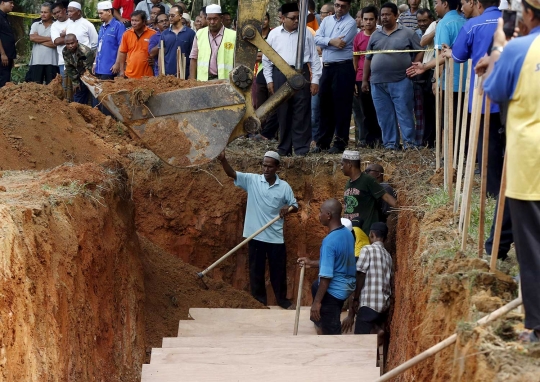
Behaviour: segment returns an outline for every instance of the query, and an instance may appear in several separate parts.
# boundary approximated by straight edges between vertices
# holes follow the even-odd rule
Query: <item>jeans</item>
[[[316,138],[319,131],[320,121],[320,103],[319,96],[317,93],[316,95],[311,97],[311,118],[312,140],[316,142]]]
[[[340,319],[341,311],[343,307],[344,301],[336,298],[326,292],[321,302],[320,315],[320,322],[314,322],[317,326],[321,328],[323,335],[341,335],[341,323]],[[316,280],[312,285],[312,296],[314,300],[319,286],[319,280]]]
[[[88,105],[88,103],[90,92],[86,86],[81,80],[80,82],[80,86],[79,90],[74,92],[73,95],[73,100],[78,103]]]
[[[363,306],[358,309],[355,325],[354,334],[371,334],[374,326],[377,325],[379,326],[383,323],[386,316],[386,312],[379,313],[372,309],[366,306]]]
[[[364,121],[365,119],[360,97],[354,94],[353,98],[352,111],[355,124],[355,142],[358,146],[359,143],[365,143],[368,133],[364,125]]]
[[[395,149],[399,148],[400,138],[398,127],[398,123],[401,131],[404,147],[407,148],[416,146],[416,132],[414,120],[414,92],[412,82],[408,77],[398,82],[371,84],[371,90],[374,104],[377,114],[378,121],[382,131],[383,139],[383,147],[391,149]]]

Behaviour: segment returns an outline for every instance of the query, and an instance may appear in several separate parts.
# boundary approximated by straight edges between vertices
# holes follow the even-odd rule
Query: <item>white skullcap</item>
[[[191,19],[188,13],[183,13],[182,16],[182,18],[189,22],[191,22]]]
[[[112,3],[109,1],[102,1],[104,2],[99,2],[97,5],[97,10],[108,10],[113,9]]]
[[[342,158],[348,160],[360,160],[360,155],[358,151],[345,150],[343,153],[343,154]]]
[[[350,220],[346,218],[341,218],[341,224],[346,227],[349,231],[352,231],[353,228],[351,220]]]
[[[222,12],[221,8],[219,5],[215,4],[211,4],[207,6],[206,7],[206,14],[221,14]]]
[[[69,7],[75,8],[81,10],[82,8],[80,3],[73,1],[72,1],[68,4],[68,8]]]
[[[271,151],[267,151],[264,155],[264,157],[269,157],[274,159],[280,162],[280,156],[277,152]]]
[[[502,0],[500,1],[499,10],[504,10],[509,9],[509,4],[507,0]]]

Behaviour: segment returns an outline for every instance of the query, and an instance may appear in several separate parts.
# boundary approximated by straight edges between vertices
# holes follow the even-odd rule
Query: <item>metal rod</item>
[[[303,289],[304,277],[306,265],[304,264],[303,264],[300,271],[299,287],[297,295],[296,309],[295,320],[293,335],[297,335],[298,333],[299,320],[301,304],[302,295]]]
[[[300,71],[303,67],[304,63],[303,61],[304,57],[304,53],[305,39],[307,27],[307,9],[308,0],[301,0],[297,3],[299,3],[299,17],[298,36],[298,40],[296,56],[295,69]]]

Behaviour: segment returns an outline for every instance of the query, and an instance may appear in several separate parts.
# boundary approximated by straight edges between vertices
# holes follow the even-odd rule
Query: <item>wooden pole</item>
[[[449,87],[448,80],[449,82],[449,67],[448,63],[449,59],[445,58],[444,76],[445,78],[444,85],[445,90],[444,92],[443,127],[443,162],[444,186],[444,190],[448,192],[448,183],[449,185],[448,176],[448,168],[449,148],[448,144],[449,122],[450,106],[449,102],[449,98],[450,92],[448,91]]]
[[[166,75],[165,66],[165,61],[164,57],[165,53],[164,44],[163,40],[161,41],[160,42],[160,48],[158,58],[158,62],[160,70],[159,69],[159,74],[164,76]]]
[[[440,122],[440,102],[441,102],[440,98],[439,85],[440,87],[439,80],[440,68],[438,54],[438,49],[435,49],[435,58],[436,64],[435,68],[436,86],[435,99],[436,97],[436,108],[435,112],[436,116],[436,140],[435,144],[436,154],[436,171],[440,168],[440,134],[441,134],[440,129],[441,129]]]
[[[503,169],[500,190],[498,198],[497,213],[495,223],[494,235],[492,248],[491,255],[490,268],[490,272],[495,273],[497,266],[497,261],[500,242],[500,237],[502,229],[502,220],[504,212],[505,202],[506,182],[506,178],[507,158],[505,154],[503,165]]]
[[[462,240],[461,251],[465,253],[468,235],[468,230],[470,222],[470,216],[471,198],[474,181],[474,172],[476,160],[477,147],[479,134],[479,128],[480,118],[482,110],[483,92],[481,92],[481,86],[482,79],[476,76],[475,81],[475,87],[473,100],[474,106],[471,126],[469,146],[464,191],[464,198],[462,206],[463,223],[462,224]]]
[[[465,92],[462,112],[461,125],[460,149],[457,172],[456,187],[456,191],[454,203],[454,215],[458,210],[460,205],[461,195],[461,189],[463,174],[463,170],[465,155],[465,145],[467,133],[467,124],[468,106],[470,90],[470,78],[472,69],[472,65],[471,60],[469,60],[466,81]]]
[[[488,159],[489,134],[490,118],[490,112],[486,112],[490,110],[490,99],[486,94],[484,121],[483,128],[482,159],[481,178],[480,201],[479,223],[478,246],[478,254],[479,258],[482,258],[484,251],[485,216],[487,183]]]
[[[303,288],[304,277],[306,265],[304,264],[303,264],[300,271],[299,290],[298,288],[296,307],[295,321],[293,335],[297,335],[298,331],[299,319],[300,313],[301,303]]]
[[[460,68],[458,92],[458,102],[456,118],[456,131],[454,143],[454,151],[455,155],[454,156],[453,167],[457,170],[457,160],[458,156],[460,139],[461,129],[461,109],[463,100],[463,96],[462,92],[464,87],[462,86],[464,73],[463,74],[464,68],[464,63],[460,63]]]
[[[445,158],[445,163],[447,163],[447,171],[448,191],[449,199],[451,199],[453,195],[453,171],[454,143],[453,145],[454,137],[453,139],[455,126],[454,125],[454,94],[453,90],[454,88],[453,84],[454,80],[454,62],[452,58],[447,60],[448,69],[447,73],[449,78],[447,82],[446,92],[449,94],[448,99],[448,134],[447,132],[448,140],[448,154],[448,159]]]
[[[424,360],[432,356],[456,342],[457,338],[457,334],[453,334],[453,335],[433,346],[409,360],[375,380],[375,382],[383,382],[392,379]],[[517,298],[509,303],[486,316],[476,322],[477,326],[483,326],[503,316],[518,307],[522,304],[522,298]]]
[[[179,47],[177,47],[176,62],[176,76],[177,78],[181,78],[181,67],[180,63],[181,57],[181,48]]]
[[[182,72],[183,74],[182,79],[186,79],[187,75],[186,70],[186,58],[185,54],[182,54]]]

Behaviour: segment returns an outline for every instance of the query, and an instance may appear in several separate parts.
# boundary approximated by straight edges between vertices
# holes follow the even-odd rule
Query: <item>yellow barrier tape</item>
[[[377,54],[398,53],[403,53],[424,52],[431,52],[435,50],[433,49],[423,49],[419,50],[390,50],[370,51],[361,51],[353,52],[353,55],[364,55]]]
[[[40,18],[40,15],[38,14],[30,14],[15,12],[11,12],[7,15],[18,17],[28,18],[33,19]],[[98,19],[86,19],[89,21],[95,23],[99,23],[102,21]]]

